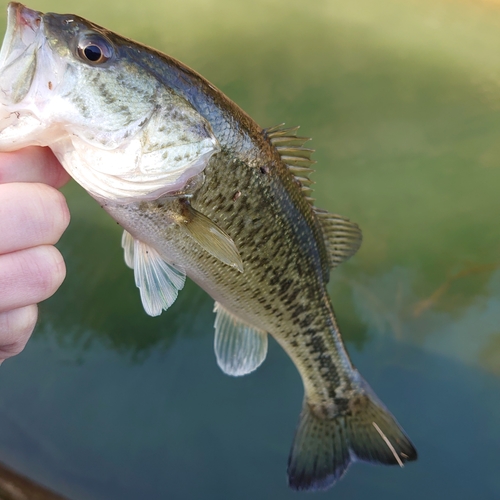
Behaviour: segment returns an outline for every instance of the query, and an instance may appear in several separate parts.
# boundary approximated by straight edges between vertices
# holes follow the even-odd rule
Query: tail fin
[[[357,459],[368,462],[402,466],[407,461],[417,460],[417,452],[395,419],[363,380],[363,386],[358,394],[348,401],[344,408],[339,408],[339,413],[332,417],[320,415],[305,401],[288,461],[288,477],[290,487],[296,490],[325,490],[330,487],[345,473],[351,462]]]

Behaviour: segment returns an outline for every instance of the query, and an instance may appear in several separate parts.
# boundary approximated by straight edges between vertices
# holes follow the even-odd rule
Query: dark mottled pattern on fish
[[[190,200],[192,207],[207,216],[231,236],[240,252],[245,272],[241,273],[209,255],[191,239],[187,239],[176,225],[164,228],[170,212],[176,212],[178,201],[164,198],[157,202],[142,203],[139,210],[133,209],[133,219],[142,227],[146,218],[153,227],[147,233],[163,232],[168,245],[177,248],[186,266],[199,268],[204,274],[197,279],[204,282],[209,281],[220,296],[219,300],[229,309],[238,311],[238,316],[272,334],[285,349],[299,368],[306,371],[314,402],[333,405],[338,397],[350,388],[351,367],[346,357],[336,356],[338,346],[331,332],[337,329],[325,288],[324,245],[315,245],[314,220],[310,207],[295,186],[285,186],[295,182],[277,158],[265,175],[260,169],[246,164],[224,151],[213,158],[205,171],[206,181]],[[297,205],[306,212],[306,218],[298,212]],[[234,191],[242,194],[233,202]],[[304,249],[297,253],[297,247]]]

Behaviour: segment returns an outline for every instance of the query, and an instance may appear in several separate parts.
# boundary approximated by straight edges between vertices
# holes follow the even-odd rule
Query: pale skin
[[[59,251],[54,247],[69,223],[69,212],[64,196],[57,190],[69,180],[68,175],[48,148],[30,147],[14,152],[0,154],[0,364],[6,359],[22,351],[35,327],[38,314],[37,304],[54,294],[64,280],[66,271],[63,258]]]

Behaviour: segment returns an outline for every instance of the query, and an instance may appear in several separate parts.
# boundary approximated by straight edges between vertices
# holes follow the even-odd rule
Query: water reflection
[[[415,289],[416,273],[404,268],[396,268],[386,274],[379,276],[365,277],[359,280],[351,281],[354,302],[360,318],[367,326],[372,335],[383,333],[390,335],[399,341],[410,342],[443,355],[451,357],[468,364],[477,364],[494,373],[499,374],[500,347],[498,329],[500,322],[500,272],[496,263],[468,268],[452,276],[427,298],[420,298]],[[446,293],[452,295],[450,291],[453,283],[476,273],[485,273],[488,279],[485,293],[474,296],[467,307],[457,307],[450,311],[439,307],[440,301],[444,302]]]

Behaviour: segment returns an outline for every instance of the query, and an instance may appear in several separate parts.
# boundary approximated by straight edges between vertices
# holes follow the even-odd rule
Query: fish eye
[[[84,61],[93,65],[99,65],[109,60],[113,54],[113,50],[110,42],[105,39],[106,38],[93,36],[94,37],[86,37],[79,42],[77,50],[79,57]]]

